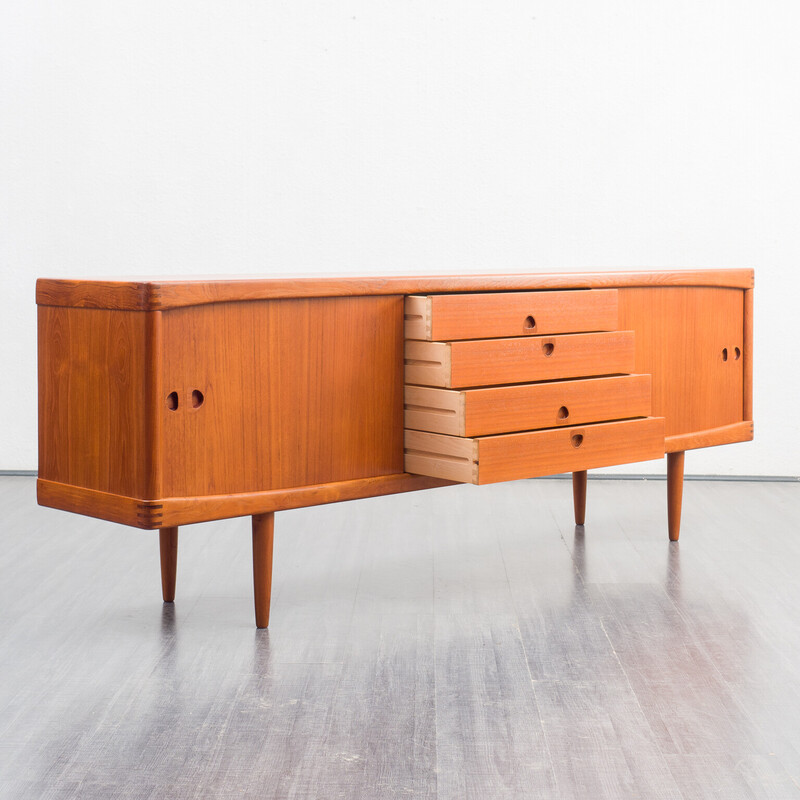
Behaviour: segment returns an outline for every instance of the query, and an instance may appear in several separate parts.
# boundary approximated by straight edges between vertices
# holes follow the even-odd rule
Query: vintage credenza
[[[252,516],[256,626],[268,625],[274,511],[466,482],[479,484],[572,472],[576,524],[584,524],[587,470],[667,456],[668,531],[672,541],[679,535],[684,451],[752,439],[752,270],[687,271],[523,274],[460,277],[240,278],[119,281],[44,279],[38,280],[39,460],[38,497],[40,504],[160,532],[163,600],[174,600],[179,525],[246,515]]]

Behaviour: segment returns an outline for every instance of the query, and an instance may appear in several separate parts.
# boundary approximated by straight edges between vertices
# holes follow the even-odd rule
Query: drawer
[[[605,333],[587,333],[556,336],[441,342],[405,341],[405,383],[450,388],[472,387],[582,377],[588,377],[634,372],[634,331],[616,331]]]
[[[579,332],[616,330],[618,326],[617,290],[578,290],[418,296],[407,296],[405,303],[405,338],[432,341],[444,341],[464,339],[508,337]]]
[[[651,375],[624,375],[620,376],[465,390],[461,391],[417,386],[405,386],[405,428],[461,436],[478,436],[649,416],[651,412]]]
[[[411,430],[405,431],[405,470],[409,473],[426,475],[461,482],[483,484],[568,472],[579,471],[660,458],[664,455],[664,417],[647,418],[474,438],[465,438]]]

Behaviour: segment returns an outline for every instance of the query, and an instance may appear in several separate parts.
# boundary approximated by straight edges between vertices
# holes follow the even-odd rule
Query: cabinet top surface
[[[644,286],[709,286],[748,289],[753,288],[754,274],[753,269],[706,269],[694,270],[551,272],[470,275],[352,276],[297,275],[291,276],[211,276],[160,278],[62,279],[39,278],[36,288],[36,303],[44,305],[143,311],[159,310],[220,302],[285,298],[418,294],[425,293],[631,287]]]

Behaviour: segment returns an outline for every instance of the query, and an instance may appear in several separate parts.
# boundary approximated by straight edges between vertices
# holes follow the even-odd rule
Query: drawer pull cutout
[[[565,406],[561,406],[558,410],[557,415],[558,419],[567,419],[569,416],[569,409]]]
[[[575,434],[571,436],[571,440],[573,447],[577,448],[581,446],[583,442],[583,438],[584,438],[582,434]]]
[[[536,327],[536,322],[534,316],[527,316],[524,323],[524,328],[527,332],[531,332],[535,331]]]
[[[204,394],[200,390],[194,389],[192,393],[191,399],[193,408],[197,409],[203,404],[204,400]]]
[[[549,356],[553,353],[554,349],[554,343],[550,342],[545,342],[547,343],[543,343],[542,348],[545,356]]]
[[[168,409],[174,411],[178,409],[179,401],[177,392],[173,391],[167,395],[166,404]]]

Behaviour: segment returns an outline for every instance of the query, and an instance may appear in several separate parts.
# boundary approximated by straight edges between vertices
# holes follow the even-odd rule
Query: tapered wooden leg
[[[574,513],[576,525],[583,525],[585,521],[586,493],[587,489],[587,471],[572,472]]]
[[[178,527],[167,527],[159,530],[160,557],[163,601],[167,603],[174,602],[176,583],[178,532]]]
[[[252,516],[253,560],[255,615],[257,628],[267,628],[269,622],[272,576],[274,513],[271,512]]]
[[[684,458],[685,452],[667,453],[667,481],[668,503],[668,528],[670,541],[679,541],[680,528],[684,471]]]

